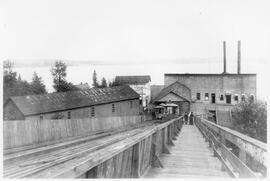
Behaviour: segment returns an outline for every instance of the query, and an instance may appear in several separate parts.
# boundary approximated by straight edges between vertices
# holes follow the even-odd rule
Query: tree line
[[[17,75],[17,72],[13,71],[13,68],[14,64],[10,61],[4,61],[4,65],[3,63],[4,68],[3,87],[3,102],[5,103],[6,100],[11,96],[20,96],[32,94],[43,94],[47,93],[47,91],[41,77],[35,72],[34,72],[31,83],[24,80],[22,80],[20,75]]]
[[[22,80],[20,75],[19,75],[13,70],[14,66],[13,62],[7,59],[4,63],[4,67],[3,88],[3,93],[4,103],[9,97],[14,96],[18,96],[38,94],[44,94],[48,93],[45,85],[41,77],[35,72],[33,73],[32,82],[27,82],[26,80]],[[66,78],[67,74],[66,69],[67,71],[67,65],[62,61],[56,61],[53,65],[50,71],[53,79],[53,87],[56,92],[64,92],[76,90],[80,90],[75,85],[70,82],[68,82]],[[100,84],[97,78],[97,74],[95,69],[92,76],[92,82],[93,80],[92,86],[95,87],[100,88],[116,86],[119,85],[114,81],[107,81],[105,77],[102,78]]]

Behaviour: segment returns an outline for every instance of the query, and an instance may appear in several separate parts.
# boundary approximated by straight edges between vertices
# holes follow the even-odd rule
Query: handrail
[[[227,159],[235,169],[229,169],[227,164],[225,167],[236,177],[258,177],[247,165],[247,161],[246,156],[248,155],[254,160],[267,169],[267,145],[262,142],[247,136],[234,130],[218,125],[198,116],[197,116],[195,120],[196,125],[203,134],[207,141],[209,141],[210,145],[214,145],[213,150],[217,152],[220,151],[220,159],[225,163]],[[231,142],[239,148],[239,156],[237,157],[230,151],[228,152],[229,149],[226,146],[226,140]],[[235,170],[237,170],[239,175],[235,174]],[[218,156],[218,153],[215,154]]]
[[[16,172],[13,170],[5,170],[7,174],[5,177],[12,178],[26,178],[30,177],[39,178],[53,178],[57,177],[64,178],[75,178],[79,177],[94,178],[132,178],[136,177],[137,178],[144,174],[149,166],[163,166],[159,159],[159,153],[170,153],[166,145],[173,145],[172,141],[181,129],[183,121],[183,117],[179,117],[159,124],[151,125],[133,134],[127,133],[128,136],[120,137],[122,136],[115,137],[122,140],[106,145],[107,142],[100,142],[102,143],[98,148],[94,148],[94,151],[89,152],[89,149],[81,148],[79,154],[77,151],[75,156],[73,152],[70,153],[54,160],[36,167],[32,167],[26,170],[22,167],[16,167]],[[104,172],[103,169],[105,166],[108,171]]]

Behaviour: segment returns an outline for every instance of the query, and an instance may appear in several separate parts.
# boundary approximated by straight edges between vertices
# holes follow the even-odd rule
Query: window
[[[231,95],[225,95],[226,99],[226,103],[229,104],[231,104]]]
[[[115,104],[112,104],[112,112],[115,112]]]
[[[238,102],[238,95],[235,95],[234,98],[234,100]]]
[[[224,100],[224,96],[225,95],[221,94],[220,99],[220,101],[223,101]]]
[[[95,107],[91,107],[91,117],[94,117],[95,115]]]
[[[40,115],[40,120],[43,120],[43,115]]]
[[[205,93],[205,100],[208,101],[209,99],[209,93]]]
[[[130,102],[130,108],[134,107],[133,106],[132,104],[134,103],[131,101]]]
[[[71,119],[71,112],[69,110],[67,113],[67,118],[70,119]]]
[[[196,96],[197,100],[200,100],[200,93],[197,93]]]
[[[216,98],[215,93],[211,93],[211,103],[216,103]]]
[[[241,99],[241,101],[245,101],[245,96],[246,95],[242,94]]]

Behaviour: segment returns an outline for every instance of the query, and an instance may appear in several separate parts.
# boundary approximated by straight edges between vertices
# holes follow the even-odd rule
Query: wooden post
[[[168,135],[167,144],[173,146],[174,146],[174,144],[172,140],[172,138],[171,134],[172,136],[171,131],[171,127],[172,126],[168,125],[167,130]]]
[[[162,135],[161,134],[162,138],[162,153],[169,154],[170,154],[170,152],[166,144],[166,137],[165,128],[163,128],[161,133]]]
[[[140,160],[141,155],[142,153],[140,151],[141,142],[138,143],[133,146],[132,159],[132,166],[131,170],[132,168],[131,172],[132,178],[139,178],[141,175]]]
[[[156,144],[154,143],[152,143],[152,152],[151,150],[152,154],[152,161],[151,166],[154,167],[159,167],[163,168],[163,165],[161,161],[157,155],[156,152]]]
[[[239,158],[245,165],[247,162],[247,157],[246,159],[247,156],[245,151],[239,148]],[[244,170],[241,168],[239,168],[239,177],[242,178],[246,178],[246,175],[245,170]]]
[[[219,139],[220,143],[224,145],[226,148],[226,139],[221,135],[219,135]],[[221,157],[225,160],[226,160],[226,156],[223,149],[222,148],[221,146]],[[224,171],[226,171],[226,169],[224,165],[222,163],[221,168],[221,170]]]

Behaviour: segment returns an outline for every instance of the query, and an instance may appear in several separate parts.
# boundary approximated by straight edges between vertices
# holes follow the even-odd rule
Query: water
[[[84,83],[86,82],[90,85],[92,85],[92,74],[95,69],[97,73],[98,81],[101,81],[102,77],[104,77],[108,80],[113,80],[116,75],[151,75],[151,85],[164,85],[164,73],[221,73],[223,66],[219,63],[205,64],[166,64],[165,62],[162,64],[136,64],[114,65],[85,65],[67,66],[67,81],[71,82],[74,84]],[[53,92],[54,90],[52,86],[53,84],[53,79],[50,71],[52,67],[46,66],[41,67],[18,67],[13,69],[20,75],[23,80],[31,81],[34,72],[37,72],[39,76],[41,76],[46,88],[49,92]],[[267,98],[267,92],[265,88],[265,84],[267,72],[264,65],[260,64],[261,65],[256,64],[247,66],[241,68],[245,70],[245,72],[252,73],[257,71],[257,96],[262,99]],[[232,73],[237,70],[231,70],[228,66],[227,70]]]

